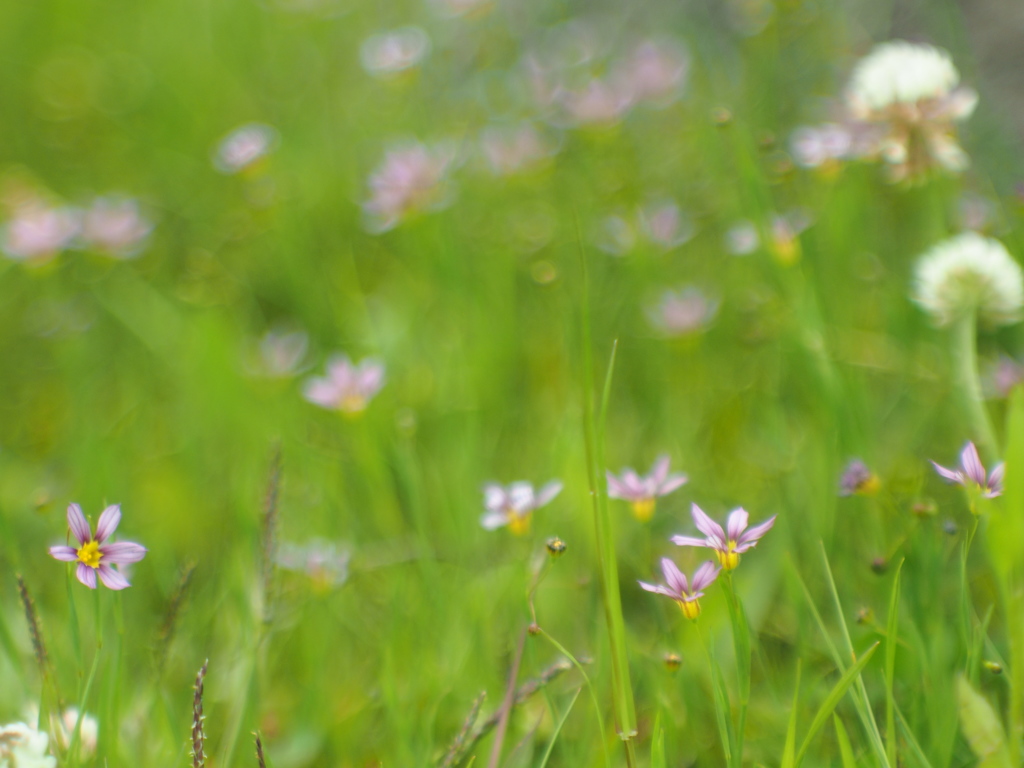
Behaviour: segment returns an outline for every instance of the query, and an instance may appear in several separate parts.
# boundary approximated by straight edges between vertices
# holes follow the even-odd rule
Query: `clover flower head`
[[[362,205],[368,231],[379,233],[391,230],[410,214],[442,207],[449,199],[446,186],[448,172],[455,159],[454,147],[445,143],[430,146],[416,141],[393,147],[386,152],[384,160],[371,174],[368,181],[369,199]]]
[[[920,258],[916,266],[913,299],[934,318],[939,325],[947,325],[965,313],[977,311],[980,318],[993,325],[1011,324],[1019,319],[1024,300],[1024,276],[1019,265],[1000,242],[972,232],[965,232],[935,245]]]
[[[276,563],[286,570],[306,574],[316,587],[324,590],[333,589],[341,586],[347,581],[349,572],[350,552],[336,543],[319,539],[314,539],[303,545],[287,542],[282,544],[276,556]]]
[[[121,513],[119,505],[111,505],[105,508],[98,519],[94,536],[88,521],[77,503],[71,503],[67,511],[67,520],[70,531],[80,546],[55,546],[48,549],[52,557],[63,562],[77,562],[76,576],[81,583],[92,589],[97,588],[97,574],[104,585],[111,590],[121,590],[131,586],[126,577],[112,566],[129,564],[141,561],[147,552],[146,548],[134,542],[108,542],[120,523]]]
[[[516,536],[528,533],[533,511],[549,503],[559,494],[563,487],[562,481],[554,480],[535,491],[532,483],[525,481],[518,481],[504,487],[496,483],[488,483],[483,488],[485,512],[480,521],[483,528],[490,531],[506,525]]]
[[[0,768],[56,768],[56,758],[47,754],[48,736],[45,732],[39,731],[24,723],[12,723],[0,726]]]
[[[415,67],[426,57],[430,50],[430,39],[426,32],[418,27],[411,26],[373,35],[365,40],[360,49],[360,58],[363,68],[370,74],[376,76],[392,76]]]
[[[960,458],[960,468],[949,469],[931,461],[937,473],[949,482],[958,484],[970,489],[979,490],[984,498],[990,499],[1002,495],[1005,470],[1005,463],[1000,463],[987,475],[974,442],[968,442],[962,450]]]
[[[662,455],[655,461],[648,475],[641,477],[631,468],[625,468],[618,477],[610,472],[606,473],[609,497],[630,502],[635,517],[642,522],[650,520],[654,513],[657,497],[666,495],[677,489],[687,482],[688,477],[681,473],[669,473],[670,459],[667,455]]]
[[[234,174],[254,166],[261,159],[270,153],[276,147],[278,136],[276,130],[269,125],[258,123],[250,123],[237,128],[225,137],[218,145],[214,153],[213,161],[216,169],[225,174]]]
[[[755,546],[758,542],[773,526],[776,515],[751,528],[748,528],[749,515],[744,509],[738,508],[729,514],[725,529],[706,515],[695,502],[691,508],[692,518],[697,528],[706,538],[701,538],[679,535],[673,536],[671,540],[677,545],[703,547],[713,549],[723,569],[732,570],[738,566],[741,555]]]
[[[648,311],[649,321],[657,328],[668,335],[678,336],[696,333],[704,330],[711,322],[717,314],[719,302],[707,296],[696,286],[687,286],[677,290],[666,290],[662,295],[660,302]]]
[[[717,577],[721,569],[709,560],[699,566],[689,581],[672,560],[668,558],[662,558],[661,563],[662,572],[666,583],[662,586],[640,581],[639,585],[646,591],[666,596],[676,601],[685,617],[689,619],[696,619],[701,611],[699,600],[704,594],[703,590],[712,584]]]
[[[871,495],[878,491],[880,484],[879,479],[861,459],[852,459],[847,465],[840,478],[839,491],[839,496],[864,495]]]
[[[535,168],[554,153],[556,149],[531,123],[525,122],[515,126],[504,126],[492,125],[484,130],[480,139],[480,148],[492,173],[497,176],[510,176]]]
[[[383,363],[375,358],[366,358],[356,365],[344,354],[335,356],[327,363],[326,377],[315,377],[308,380],[304,390],[304,396],[308,401],[325,409],[335,410],[348,414],[357,414],[365,410],[370,400],[378,393],[385,383],[385,368]]]
[[[922,101],[945,97],[958,85],[960,76],[948,53],[932,46],[901,41],[891,41],[877,46],[854,67],[849,86],[849,97],[857,107],[871,111],[883,110],[893,105],[914,105]]]
[[[865,154],[879,155],[888,163],[893,180],[922,177],[929,168],[936,165],[950,171],[962,171],[968,164],[968,158],[956,141],[954,123],[968,118],[977,104],[977,93],[968,88],[958,87],[959,74],[947,53],[931,46],[894,40],[878,46],[854,68],[847,93],[847,102],[854,119],[885,127]]]
[[[81,238],[86,245],[114,258],[127,258],[137,255],[153,228],[153,224],[142,215],[137,201],[130,198],[109,196],[96,198],[85,211],[82,219]]]

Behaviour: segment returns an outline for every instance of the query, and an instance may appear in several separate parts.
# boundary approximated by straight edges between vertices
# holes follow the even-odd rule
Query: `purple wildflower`
[[[695,546],[713,549],[722,567],[726,570],[732,570],[738,566],[741,555],[755,546],[774,524],[776,515],[759,524],[748,529],[749,514],[743,509],[738,508],[729,514],[725,530],[709,517],[694,503],[691,510],[695,525],[706,538],[701,538],[678,535],[671,538],[672,542],[680,546]]]
[[[66,562],[77,562],[76,576],[81,583],[94,590],[97,585],[97,574],[104,585],[113,590],[121,590],[130,586],[128,580],[112,565],[123,565],[137,562],[143,559],[147,551],[142,545],[130,542],[107,542],[119,525],[121,514],[119,505],[108,506],[100,515],[94,536],[87,520],[78,504],[72,502],[67,509],[67,521],[71,532],[80,546],[54,546],[48,550],[55,559]]]
[[[275,149],[278,139],[278,135],[275,129],[268,125],[257,123],[250,123],[237,128],[221,141],[214,152],[213,162],[216,169],[225,174],[234,174],[255,166],[255,164]]]
[[[346,355],[336,355],[328,363],[326,377],[315,377],[307,381],[304,391],[305,398],[310,402],[327,409],[336,410],[349,414],[359,413],[365,409],[369,401],[383,386],[385,378],[385,369],[383,363],[374,358],[366,358],[355,366]]]
[[[624,468],[619,477],[610,472],[606,473],[609,497],[624,500],[631,503],[634,514],[639,521],[645,522],[651,519],[655,509],[657,497],[666,495],[687,483],[688,477],[682,473],[669,474],[670,458],[664,454],[655,461],[648,475],[641,477],[631,468]]]
[[[880,483],[878,478],[861,459],[852,459],[845,468],[840,479],[839,496],[864,495],[871,495],[879,489]]]
[[[689,619],[697,619],[701,610],[698,598],[703,597],[704,591],[717,577],[721,569],[717,567],[709,560],[698,567],[690,582],[671,559],[662,557],[661,568],[667,585],[657,585],[639,581],[640,585],[644,590],[669,597],[676,600],[685,617]]]
[[[130,198],[111,196],[96,198],[85,212],[82,221],[81,237],[86,245],[114,258],[129,258],[138,254],[153,228],[153,224],[141,214],[138,202]]]
[[[483,528],[493,530],[507,525],[515,535],[525,535],[529,530],[532,512],[553,500],[562,489],[563,485],[559,480],[553,480],[536,491],[531,483],[524,481],[515,482],[505,487],[495,483],[489,483],[484,486],[484,504],[486,511],[480,521]]]
[[[680,336],[697,333],[706,329],[717,314],[719,304],[718,300],[707,296],[698,288],[693,286],[686,286],[677,290],[665,290],[658,304],[648,309],[648,316],[652,325],[667,335]]]
[[[987,477],[985,468],[981,461],[976,447],[973,442],[968,442],[963,449],[960,458],[961,463],[959,469],[952,469],[946,468],[932,461],[933,465],[938,473],[949,482],[960,484],[968,488],[975,486],[983,492],[982,497],[991,499],[1002,495],[1005,464],[1000,462]]]

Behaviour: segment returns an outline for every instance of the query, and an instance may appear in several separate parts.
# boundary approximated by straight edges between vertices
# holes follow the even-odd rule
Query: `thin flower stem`
[[[969,420],[971,430],[976,439],[979,449],[986,460],[992,460],[997,456],[999,448],[992,422],[985,407],[978,368],[976,336],[976,313],[972,311],[963,314],[955,323],[952,330],[952,338],[955,375]]]

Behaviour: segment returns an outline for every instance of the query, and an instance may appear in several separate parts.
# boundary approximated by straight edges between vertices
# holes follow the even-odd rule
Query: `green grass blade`
[[[841,699],[853,683],[859,679],[859,675],[879,646],[877,641],[860,659],[843,674],[821,705],[796,756],[795,765],[799,766],[806,752],[815,736],[831,715]]]
[[[857,768],[856,761],[852,748],[848,734],[841,720],[837,715],[833,714],[833,722],[840,753],[843,768]]]
[[[652,733],[651,744],[650,768],[666,768],[666,762],[664,742],[664,732],[661,723],[661,712],[656,718]]]
[[[931,763],[911,730],[897,704],[895,708],[900,732],[904,739],[908,747],[908,753],[920,768],[933,768]]]
[[[886,705],[886,752],[890,765],[897,765],[897,737],[895,723],[894,679],[895,671],[895,657],[898,640],[898,607],[900,595],[900,579],[903,562],[902,559],[896,569],[889,605],[887,624],[885,662]]]
[[[781,764],[781,768],[793,768],[795,764],[795,743],[796,735],[797,717],[799,706],[800,683],[801,677],[801,663],[798,657],[796,671],[796,679],[794,687],[794,692]]]
[[[716,722],[727,765],[733,765],[734,745],[734,738],[729,717],[729,703],[728,694],[723,675],[713,653],[709,653],[708,657],[711,668],[713,697],[715,708]]]
[[[1009,768],[1013,765],[1002,725],[994,709],[982,695],[973,689],[965,677],[962,675],[957,678],[957,694],[961,726],[964,735],[972,751],[979,760],[979,766],[986,768]]]
[[[572,710],[579,696],[582,691],[582,687],[577,689],[572,699],[557,723],[551,737],[543,756],[537,768],[545,768],[561,730],[568,716]]]

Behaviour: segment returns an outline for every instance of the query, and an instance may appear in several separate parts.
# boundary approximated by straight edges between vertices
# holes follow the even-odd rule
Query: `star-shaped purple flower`
[[[661,566],[666,585],[657,585],[640,581],[639,585],[646,591],[666,596],[676,601],[686,618],[695,619],[701,612],[699,600],[704,594],[703,590],[713,583],[721,569],[717,567],[709,560],[698,567],[690,582],[671,559],[662,557]]]
[[[327,363],[326,377],[313,377],[307,381],[304,390],[304,396],[310,402],[326,409],[337,410],[350,415],[362,412],[383,386],[385,381],[385,368],[382,362],[374,358],[366,358],[354,365],[347,356],[342,354],[333,356]]]
[[[77,562],[76,576],[81,583],[92,589],[97,588],[97,574],[104,585],[112,590],[121,590],[131,586],[125,576],[111,566],[134,563],[143,559],[147,551],[145,547],[133,542],[107,542],[119,525],[121,514],[119,505],[108,506],[100,515],[94,537],[88,521],[77,503],[70,503],[67,512],[67,522],[72,534],[78,542],[79,547],[65,546],[53,546],[48,551],[55,559],[66,562]]]
[[[956,483],[969,488],[973,485],[980,489],[984,498],[994,498],[1002,495],[1005,467],[1005,463],[998,464],[987,477],[985,468],[982,463],[976,447],[973,442],[968,442],[963,449],[960,457],[961,465],[959,469],[950,469],[942,466],[933,461],[931,462],[938,473],[949,482]]]
[[[706,538],[701,538],[678,535],[672,537],[672,542],[680,546],[689,546],[706,547],[714,550],[721,565],[725,570],[732,570],[738,566],[740,555],[754,547],[773,525],[777,516],[773,516],[760,524],[748,529],[749,514],[740,507],[729,514],[725,530],[709,517],[694,503],[691,510],[693,520],[698,529]]]
[[[631,468],[625,468],[618,477],[610,472],[606,473],[609,497],[631,502],[634,514],[640,522],[645,522],[651,518],[655,509],[657,497],[664,496],[680,487],[688,481],[688,477],[682,473],[669,473],[670,459],[666,454],[656,460],[648,475],[641,477]]]
[[[563,488],[561,481],[554,480],[535,491],[532,483],[525,481],[518,481],[504,487],[496,483],[487,483],[484,487],[484,505],[486,511],[480,521],[483,528],[493,530],[507,525],[515,535],[525,535],[529,530],[532,512],[553,500]]]

